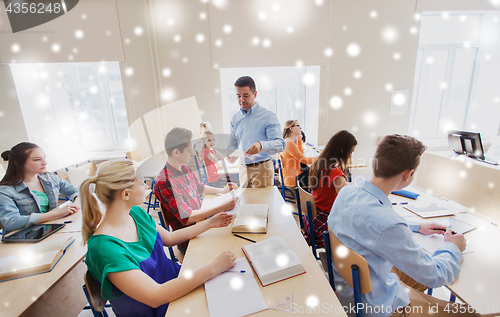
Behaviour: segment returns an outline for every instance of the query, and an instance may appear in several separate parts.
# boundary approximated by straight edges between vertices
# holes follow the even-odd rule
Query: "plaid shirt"
[[[193,209],[198,211],[201,207],[201,201],[199,197],[199,193],[203,193],[204,189],[204,185],[197,178],[192,170],[186,165],[182,165],[180,171],[173,167],[167,162],[165,166],[158,175],[154,189],[154,193],[166,212],[165,215],[166,225],[170,225],[174,231],[185,227]],[[183,242],[177,246],[181,250],[187,247],[188,242]]]

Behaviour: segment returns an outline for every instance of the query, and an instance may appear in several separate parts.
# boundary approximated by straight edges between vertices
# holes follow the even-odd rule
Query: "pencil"
[[[239,235],[238,234],[234,234],[234,236],[238,237],[245,240],[249,241],[253,243],[255,243],[257,242],[253,240]]]

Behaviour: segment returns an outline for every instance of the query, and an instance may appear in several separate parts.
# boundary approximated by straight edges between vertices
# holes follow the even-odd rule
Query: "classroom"
[[[365,188],[376,171],[384,168],[381,151],[386,135],[407,135],[426,146],[417,163],[395,188],[408,181],[402,197],[390,193],[377,201],[391,203],[396,215],[417,226],[413,239],[429,262],[443,234],[434,232],[434,241],[419,234],[418,225],[436,222],[444,233],[454,218],[473,229],[455,231],[467,238],[467,248],[454,261],[459,264],[453,280],[434,284],[424,279],[428,295],[473,311],[478,316],[500,316],[499,272],[500,252],[494,244],[500,236],[500,98],[500,0],[66,0],[32,1],[6,0],[0,7],[0,153],[26,141],[38,145],[49,179],[33,175],[38,184],[33,188],[26,178],[18,178],[33,198],[36,187],[49,193],[43,182],[57,182],[57,193],[76,203],[65,205],[70,215],[64,218],[29,215],[22,227],[40,223],[68,223],[45,241],[61,237],[73,241],[51,272],[0,282],[0,306],[8,316],[94,316],[82,287],[86,270],[87,239],[94,230],[107,230],[108,226],[82,228],[82,211],[93,196],[99,198],[100,210],[118,208],[114,201],[104,202],[96,191],[99,167],[104,166],[102,174],[119,175],[113,168],[124,165],[122,179],[134,174],[147,185],[139,187],[132,176],[129,186],[146,197],[138,203],[155,222],[169,259],[176,257],[181,265],[167,264],[180,278],[162,284],[166,293],[177,280],[187,295],[137,301],[148,307],[164,307],[167,316],[226,316],[299,314],[352,316],[343,297],[345,278],[337,270],[333,253],[333,271],[328,271],[327,243],[321,234],[334,217],[329,217],[330,210],[351,208],[334,200],[347,195],[349,188]],[[263,311],[258,312],[256,304],[224,308],[209,294],[208,269],[231,259],[249,256],[243,247],[280,236],[302,264],[305,273],[265,287],[252,265],[256,283],[247,296],[260,296]],[[263,232],[234,237],[236,225],[230,222],[245,205],[268,206]],[[244,107],[246,100],[274,123],[273,139],[258,139],[259,121],[249,135],[235,124],[255,114]],[[33,244],[0,242],[0,259],[13,256]],[[168,184],[169,166],[185,174],[191,185],[179,182],[173,193]],[[13,206],[22,198],[3,199],[3,185],[18,189],[11,180],[0,186],[0,216]],[[350,142],[340,156],[329,158],[326,154],[336,136]],[[326,168],[333,192],[322,191],[312,181]],[[263,186],[251,173],[265,165],[272,183]],[[348,249],[356,248],[338,235],[355,229],[348,225],[330,228]],[[373,312],[374,305],[364,307],[364,316],[392,316],[396,310]],[[337,160],[338,174],[318,162],[322,160]],[[322,215],[320,226],[308,214],[307,198],[315,206],[311,216]],[[8,173],[7,157],[0,161],[0,180]],[[177,194],[191,199],[186,213]],[[47,204],[62,208],[63,200],[49,198]],[[296,185],[307,172],[306,192]],[[248,81],[235,84],[243,75],[253,78],[255,90]],[[184,163],[185,144],[195,157]],[[437,218],[420,214],[424,209],[439,213]],[[167,147],[169,132],[180,141]],[[361,299],[367,304],[371,295],[362,289]],[[105,307],[109,316],[127,314]],[[214,164],[206,156],[209,150],[220,163]],[[292,145],[300,157],[289,166],[293,156]],[[134,161],[133,173],[124,173],[132,168],[123,158]],[[31,202],[40,208],[38,191]],[[228,191],[239,186],[238,199]],[[122,292],[110,281],[104,287]],[[212,134],[215,150],[205,142]],[[232,134],[241,140],[232,148]],[[358,248],[370,264],[371,256]],[[0,260],[0,277],[6,262]],[[298,142],[300,130],[307,138]],[[372,290],[381,286],[372,279]],[[369,267],[371,276],[381,273]],[[12,234],[2,225],[4,236]],[[246,261],[235,262],[238,270]],[[208,132],[199,125],[208,122]],[[192,132],[175,131],[176,126]]]

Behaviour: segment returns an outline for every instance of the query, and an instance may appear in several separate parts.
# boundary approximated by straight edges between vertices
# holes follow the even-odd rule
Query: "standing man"
[[[231,149],[239,149],[245,152],[245,157],[241,159],[241,164],[239,169],[240,181],[241,187],[266,187],[274,185],[274,167],[272,161],[272,155],[283,151],[285,147],[285,143],[281,135],[281,128],[276,115],[272,112],[262,107],[255,100],[257,93],[254,80],[248,76],[244,76],[237,79],[235,86],[236,93],[240,107],[240,111],[233,116],[231,120],[231,134],[232,138],[228,148]],[[237,160],[237,156],[228,156],[228,162],[233,163]]]

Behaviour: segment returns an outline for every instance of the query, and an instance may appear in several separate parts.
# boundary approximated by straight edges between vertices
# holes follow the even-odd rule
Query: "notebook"
[[[404,206],[404,208],[410,211],[423,218],[427,218],[456,215],[455,214],[455,212],[448,209],[444,207],[436,205],[435,203],[429,203],[431,204],[420,205],[414,204],[410,204],[406,206]]]
[[[212,317],[235,317],[246,316],[267,309],[268,307],[257,282],[254,277],[252,270],[246,259],[242,257],[235,260],[236,264],[233,268],[211,279],[205,283],[205,291],[208,305],[209,315]],[[240,272],[245,270],[245,274]]]

